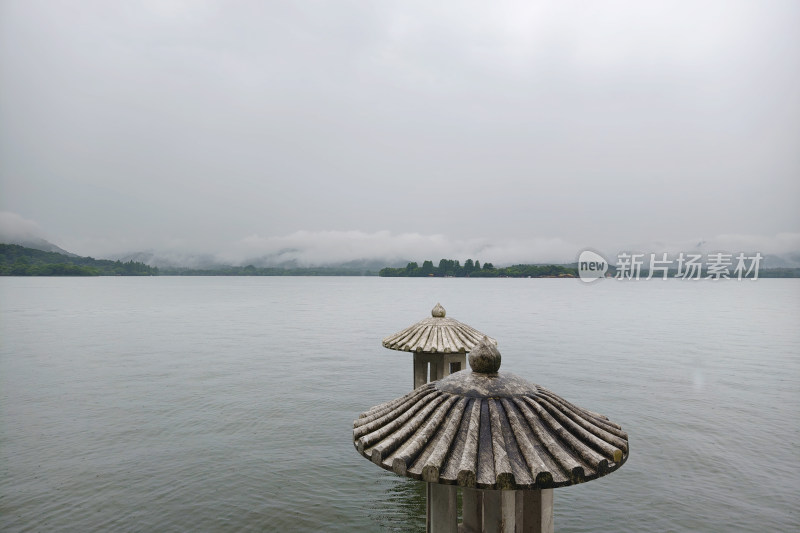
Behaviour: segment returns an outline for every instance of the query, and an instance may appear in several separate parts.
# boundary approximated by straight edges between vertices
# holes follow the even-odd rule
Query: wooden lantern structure
[[[359,453],[381,467],[400,475],[427,482],[427,531],[435,533],[498,533],[502,532],[553,533],[553,489],[593,480],[616,470],[624,464],[629,454],[627,433],[604,416],[573,405],[547,389],[509,373],[499,373],[500,353],[490,339],[486,338],[471,353],[469,359],[471,368],[422,386],[400,398],[371,408],[354,421],[353,442]],[[462,523],[458,525],[457,490],[462,490]]]
[[[446,310],[438,302],[431,312],[431,316],[382,340],[382,345],[389,349],[413,353],[413,383],[415,389],[431,381],[439,380],[453,373],[466,368],[466,355],[486,336],[479,331],[454,319],[446,317]],[[494,339],[489,338],[490,342],[497,344]]]

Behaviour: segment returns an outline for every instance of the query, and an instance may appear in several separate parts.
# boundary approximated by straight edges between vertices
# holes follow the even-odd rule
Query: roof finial
[[[440,303],[437,303],[431,312],[432,317],[440,318],[444,318],[446,315],[446,310],[442,307]]]
[[[469,354],[469,362],[472,372],[484,374],[497,374],[501,363],[501,355],[498,349],[490,340],[486,335],[482,339]]]

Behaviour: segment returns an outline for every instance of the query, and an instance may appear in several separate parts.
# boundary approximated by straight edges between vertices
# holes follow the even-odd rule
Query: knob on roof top
[[[473,372],[484,374],[497,374],[501,363],[501,355],[496,346],[491,342],[487,336],[484,336],[482,340],[477,344],[469,356],[469,363]]]
[[[431,312],[432,317],[439,318],[444,318],[446,315],[446,311],[440,303],[437,303]]]

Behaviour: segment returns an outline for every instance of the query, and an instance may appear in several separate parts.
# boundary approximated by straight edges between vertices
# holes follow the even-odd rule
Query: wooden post
[[[432,514],[431,510],[432,498],[432,483],[428,482],[426,485],[426,533],[431,533],[431,522]]]
[[[444,485],[436,483],[427,483],[427,533],[458,533],[456,487],[451,485]]]
[[[525,527],[529,528],[533,527],[536,521],[534,502],[534,492],[540,491],[515,491],[515,519],[516,529],[515,533],[526,533]]]
[[[435,381],[441,379],[442,375],[442,368],[443,364],[442,364],[441,360],[436,361],[431,359],[430,366],[430,372],[429,381]]]
[[[426,384],[427,382],[427,372],[428,362],[419,354],[414,352],[413,361],[413,371],[414,389]]]
[[[462,514],[463,518],[463,533],[477,532],[484,533],[554,533],[553,508],[553,489],[512,491],[490,490],[484,491],[468,489],[464,489]],[[473,502],[477,499],[470,492],[477,494],[477,498],[482,499],[482,528],[480,518],[476,518],[476,512],[472,510]]]
[[[483,520],[483,491],[465,487],[462,490],[462,529],[463,533],[481,533]]]
[[[502,522],[501,529],[502,533],[515,533],[515,531],[519,531],[516,527],[516,517],[517,513],[516,502],[517,502],[516,495],[517,491],[504,490],[506,491],[501,491]]]
[[[499,490],[488,490],[483,492],[483,533],[503,533],[502,525],[503,519],[502,512],[501,495]]]
[[[553,489],[542,489],[544,490],[524,491],[517,491],[522,493],[518,498],[522,508],[522,529],[516,530],[525,533],[554,533],[554,521],[553,512],[554,494]]]

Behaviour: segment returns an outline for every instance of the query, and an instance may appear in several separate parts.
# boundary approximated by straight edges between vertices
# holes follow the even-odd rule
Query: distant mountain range
[[[27,247],[16,244],[0,244],[0,276],[147,276],[158,275],[158,269],[151,267],[139,262],[126,262],[80,257],[76,255]],[[36,245],[43,246],[40,242]]]
[[[252,258],[231,264],[210,253],[196,254],[168,253],[153,251],[144,251],[110,256],[104,259],[125,263],[134,262],[160,269],[164,274],[187,270],[229,271],[251,266],[257,269],[283,269],[290,270],[317,269],[329,269],[364,274],[376,274],[383,268],[402,268],[414,260],[421,263],[420,259],[437,259],[433,258],[397,259],[392,260],[372,259],[359,259],[343,262],[323,262],[313,265],[300,264],[297,260],[292,258],[291,249],[279,252]],[[76,254],[72,253],[42,238],[26,238],[24,239],[7,239],[4,243],[18,245],[26,248],[59,254],[72,258],[81,258]],[[764,254],[761,264],[761,269],[800,269],[800,251],[780,255]],[[606,257],[612,265],[615,261],[615,257]],[[573,267],[575,263],[563,265]]]
[[[355,261],[333,266],[300,267],[287,262],[280,266],[256,266],[252,264],[241,266],[224,265],[208,256],[204,264],[196,258],[191,258],[191,262],[199,266],[195,267],[177,266],[157,267],[146,264],[142,259],[154,262],[156,256],[149,254],[132,254],[115,260],[84,257],[68,252],[53,244],[43,240],[23,241],[30,246],[13,243],[0,243],[0,276],[47,276],[160,275],[245,276],[354,276],[377,275],[378,268],[372,268],[368,262]]]
[[[44,239],[40,238],[28,238],[24,239],[10,239],[4,244],[13,244],[40,251],[57,253],[71,257],[79,257],[78,255],[71,253]]]
[[[300,263],[295,259],[287,259],[285,254],[275,254],[250,258],[244,261],[235,262],[235,266],[243,267],[251,265],[257,268],[275,268],[294,269],[327,267],[374,273],[387,266],[396,267],[404,267],[410,260],[405,259],[390,261],[374,259],[361,259],[342,262],[326,262],[310,265]],[[166,270],[175,269],[202,269],[215,270],[232,266],[211,254],[167,254],[150,251],[113,256],[113,258],[124,262],[131,261],[141,262],[151,266]]]

